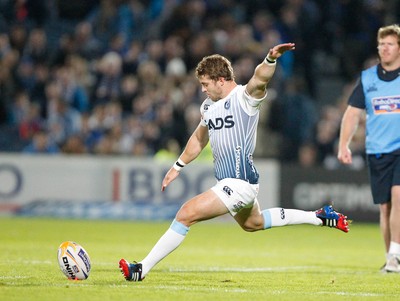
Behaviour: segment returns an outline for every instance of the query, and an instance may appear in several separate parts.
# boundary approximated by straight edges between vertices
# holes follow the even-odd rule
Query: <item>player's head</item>
[[[389,36],[393,36],[397,37],[397,42],[399,47],[400,45],[400,27],[398,24],[394,24],[388,26],[382,27],[378,30],[377,39],[378,45],[379,43],[379,41]]]
[[[208,76],[211,80],[215,81],[223,77],[227,81],[232,81],[235,79],[233,69],[231,64],[229,60],[222,56],[218,54],[208,56],[204,57],[198,64],[195,71],[196,76],[199,80],[202,77]]]
[[[399,25],[395,24],[379,28],[377,36],[378,47],[378,52],[382,66],[385,68],[397,69],[400,62],[400,29]]]
[[[222,56],[217,54],[215,54],[210,56],[204,57],[199,63],[196,68],[195,73],[202,87],[202,92],[204,92],[211,100],[216,101],[225,97],[229,93],[232,88],[232,85],[235,85],[234,79],[234,75],[232,66],[229,60]]]

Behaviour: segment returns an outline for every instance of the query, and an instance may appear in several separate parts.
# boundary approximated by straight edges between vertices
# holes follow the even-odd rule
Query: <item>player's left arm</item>
[[[200,122],[198,126],[189,139],[184,150],[179,158],[169,170],[162,181],[162,185],[161,190],[164,191],[167,186],[176,178],[177,178],[181,169],[187,164],[193,161],[201,152],[207,144],[209,140],[208,132],[208,128]]]
[[[296,45],[293,43],[285,43],[277,45],[270,49],[264,61],[257,66],[252,77],[246,86],[246,90],[249,95],[254,98],[259,99],[264,97],[266,92],[266,88],[274,73],[276,68],[276,60],[280,57],[287,51],[294,50]]]

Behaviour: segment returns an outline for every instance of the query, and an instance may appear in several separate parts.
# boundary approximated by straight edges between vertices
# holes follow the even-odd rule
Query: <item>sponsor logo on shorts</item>
[[[285,218],[285,212],[284,208],[281,208],[280,212],[280,216],[283,221]]]
[[[234,212],[238,212],[245,207],[245,203],[241,201],[238,201],[237,203],[233,205],[233,210]]]
[[[233,192],[233,191],[230,187],[226,186],[225,187],[224,185],[223,190],[228,196],[231,196]]]

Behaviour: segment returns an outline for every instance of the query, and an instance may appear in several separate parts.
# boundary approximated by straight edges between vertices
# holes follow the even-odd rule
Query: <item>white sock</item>
[[[180,245],[183,241],[189,229],[189,228],[182,224],[174,220],[170,227],[154,246],[148,255],[140,262],[142,265],[142,278],[159,262],[168,255]]]
[[[389,250],[389,254],[393,254],[400,255],[400,243],[399,243],[392,241],[391,240]]]
[[[270,208],[262,211],[264,218],[264,228],[267,229],[273,227],[285,226],[288,225],[303,224],[322,225],[322,220],[316,216],[315,211],[306,211],[294,209],[274,208]]]

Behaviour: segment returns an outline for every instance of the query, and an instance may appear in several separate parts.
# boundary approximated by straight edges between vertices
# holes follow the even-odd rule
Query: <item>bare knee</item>
[[[249,219],[244,222],[245,223],[240,223],[241,228],[245,231],[248,232],[254,232],[265,229],[264,228],[264,223],[262,220],[258,219]]]
[[[188,227],[189,227],[195,223],[195,218],[193,214],[193,210],[189,210],[188,211],[187,206],[183,205],[177,213],[175,218],[176,220],[177,221]]]

